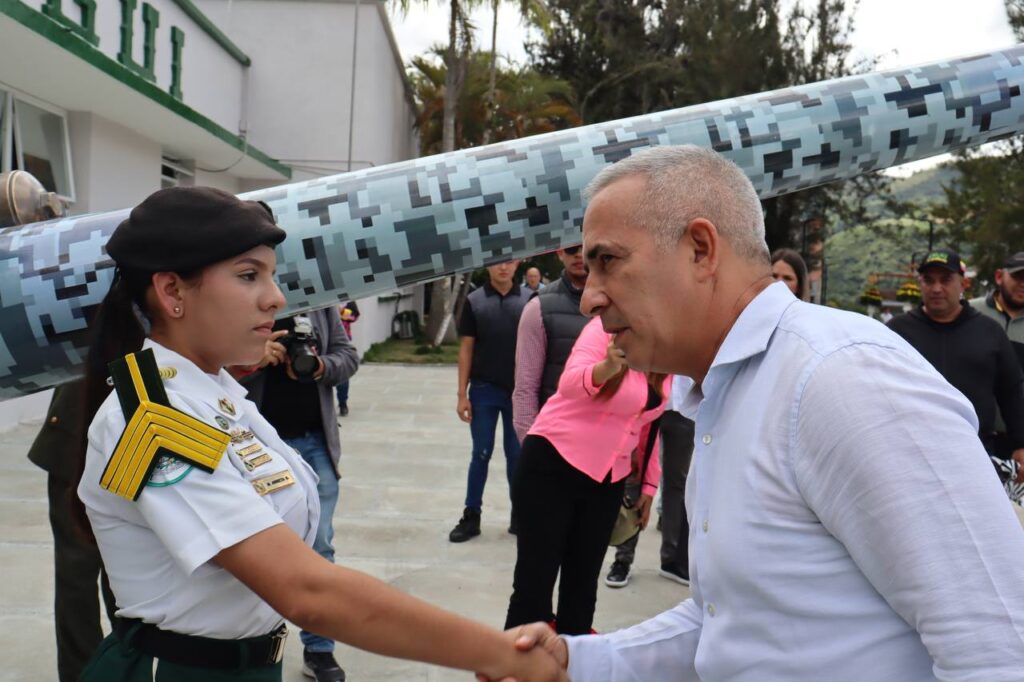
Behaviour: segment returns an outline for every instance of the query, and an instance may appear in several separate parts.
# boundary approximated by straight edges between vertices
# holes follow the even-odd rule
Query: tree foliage
[[[951,238],[951,246],[965,252],[983,282],[992,282],[994,270],[1000,267],[1006,256],[1024,249],[1024,158],[1024,140],[1018,137],[958,153],[954,166],[959,172],[959,177],[945,187],[945,203],[936,209],[935,214],[946,222]],[[1007,19],[1017,39],[1024,41],[1024,0],[1005,0]]]
[[[864,70],[874,64],[853,63],[851,37],[856,0],[815,0],[811,3],[776,0],[547,0],[551,20],[547,32],[528,47],[532,62],[543,72],[570,82],[577,94],[582,122],[594,123],[712,101],[837,77]],[[863,213],[863,198],[885,192],[887,177],[874,175],[860,177],[853,186],[844,183],[779,197],[765,202],[767,240],[772,249],[799,241],[803,223],[814,216],[854,221]]]
[[[529,67],[499,66],[495,74],[494,108],[489,122],[487,114],[487,94],[489,87],[490,53],[474,51],[468,58],[464,85],[456,108],[455,149],[481,145],[489,128],[491,142],[510,140],[579,125],[580,119],[575,109],[573,91],[566,82],[544,75]],[[416,121],[423,156],[441,152],[446,67],[440,58],[440,49],[431,54],[414,58],[409,73],[419,111]]]
[[[1024,250],[1024,158],[1024,143],[1020,137],[999,143],[996,150],[973,150],[961,153],[953,164],[961,174],[945,188],[945,203],[935,210],[935,215],[945,221],[951,235],[950,246],[967,252],[980,280],[991,282],[994,270],[999,268],[1007,255]]]

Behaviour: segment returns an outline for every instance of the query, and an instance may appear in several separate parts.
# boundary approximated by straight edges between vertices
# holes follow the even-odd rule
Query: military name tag
[[[238,444],[253,439],[255,434],[250,430],[246,430],[236,429],[231,431],[231,440],[232,444]]]
[[[262,496],[294,484],[295,480],[290,470],[286,470],[252,481],[253,487],[258,494]]]
[[[237,455],[241,457],[246,457],[250,455],[260,451],[263,446],[259,443],[254,443],[254,444],[247,446],[236,451]]]
[[[262,465],[272,460],[270,453],[259,453],[248,459],[243,459],[243,463],[248,471],[252,471]]]

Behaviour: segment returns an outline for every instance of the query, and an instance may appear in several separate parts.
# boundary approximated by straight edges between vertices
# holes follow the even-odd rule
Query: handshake
[[[545,623],[534,623],[513,628],[500,635],[514,647],[515,652],[512,656],[495,663],[493,669],[477,674],[477,681],[485,682],[568,682],[566,671],[568,663],[568,650],[565,641]]]

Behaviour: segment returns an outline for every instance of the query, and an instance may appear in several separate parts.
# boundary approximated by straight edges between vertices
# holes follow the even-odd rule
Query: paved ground
[[[338,562],[368,572],[412,594],[497,627],[503,624],[515,558],[514,538],[506,533],[509,511],[503,458],[496,454],[485,498],[482,536],[462,545],[449,544],[446,536],[461,512],[470,444],[468,428],[455,417],[455,367],[365,365],[352,382],[351,416],[343,420],[341,498],[335,519]],[[0,681],[56,680],[53,623],[52,541],[47,518],[46,476],[24,457],[38,427],[36,423],[0,433],[0,655]],[[619,591],[600,585],[595,627],[603,631],[632,623],[670,607],[688,595],[687,589],[658,577],[657,535],[649,532],[641,539],[633,582]],[[418,664],[382,658],[340,645],[337,653],[352,682],[471,680],[469,675]],[[294,630],[286,652],[285,681],[301,681],[301,646]]]

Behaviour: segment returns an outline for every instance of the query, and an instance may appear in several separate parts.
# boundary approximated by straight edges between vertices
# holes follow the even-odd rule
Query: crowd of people
[[[712,151],[685,145],[644,150],[606,168],[588,185],[582,245],[559,250],[562,275],[545,285],[534,267],[516,280],[517,262],[491,265],[486,283],[468,296],[461,318],[456,409],[473,436],[464,509],[449,541],[465,542],[480,534],[485,482],[500,420],[517,553],[504,632],[425,603],[360,572],[334,564],[332,514],[338,498],[339,416],[348,410],[337,391],[359,368],[345,325],[359,313],[348,305],[276,320],[285,303],[274,278],[275,248],[285,237],[267,206],[206,188],[174,188],[154,193],[131,212],[106,245],[118,271],[96,317],[85,381],[58,390],[31,457],[48,471],[57,569],[57,633],[61,680],[105,681],[177,680],[280,680],[286,619],[302,628],[305,673],[317,680],[344,681],[333,642],[474,672],[485,680],[612,682],[640,680],[818,681],[1019,680],[1024,666],[1024,535],[1007,499],[1024,463],[1024,326],[1024,253],[1009,257],[988,297],[963,301],[963,263],[956,252],[935,250],[919,266],[923,305],[887,323],[805,302],[808,271],[796,252],[768,253],[758,195],[738,167]],[[614,536],[618,546],[604,584],[627,585],[639,531],[648,524],[659,484],[662,489],[660,576],[690,586],[691,598],[643,623],[610,634],[592,632],[603,557]],[[98,578],[114,631],[104,639],[99,628]]]

